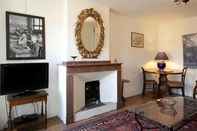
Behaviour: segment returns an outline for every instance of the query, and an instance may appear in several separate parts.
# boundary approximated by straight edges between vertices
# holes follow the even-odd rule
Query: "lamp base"
[[[158,69],[162,71],[165,69],[166,65],[166,63],[164,62],[158,62],[157,65]]]

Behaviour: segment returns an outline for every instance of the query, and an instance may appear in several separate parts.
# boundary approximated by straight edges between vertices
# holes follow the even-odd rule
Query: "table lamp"
[[[168,60],[169,60],[169,59],[166,53],[164,52],[158,52],[155,58],[156,62],[157,60],[157,65],[158,69],[162,71],[163,70],[165,69],[166,65],[165,61]]]

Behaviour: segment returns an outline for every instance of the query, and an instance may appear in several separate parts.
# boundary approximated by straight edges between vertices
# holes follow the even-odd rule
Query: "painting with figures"
[[[7,59],[10,60],[29,59],[45,59],[45,19],[42,17],[35,16],[23,14],[16,13],[10,12],[6,12],[6,27],[7,47]]]
[[[197,33],[193,33],[195,34],[188,34],[183,36],[183,51],[184,57],[183,55],[184,59],[184,66],[191,68],[197,68]]]

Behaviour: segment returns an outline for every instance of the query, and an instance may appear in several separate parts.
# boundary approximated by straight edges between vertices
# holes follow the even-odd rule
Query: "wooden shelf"
[[[44,123],[45,117],[47,116],[43,115],[38,115],[38,117],[34,119],[30,120],[29,118],[29,120],[21,118],[23,117],[18,117],[13,120],[12,119],[13,126],[14,124],[14,129],[21,130],[19,129],[28,128],[26,127],[31,128],[37,129],[39,127],[35,126],[37,127],[34,126],[37,125],[41,123]],[[43,128],[44,128],[44,124],[41,124]]]

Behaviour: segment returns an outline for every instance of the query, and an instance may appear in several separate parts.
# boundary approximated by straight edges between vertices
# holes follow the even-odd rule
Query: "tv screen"
[[[22,92],[36,90],[48,88],[48,73],[49,67],[48,63],[18,63],[16,64],[0,64],[0,95],[4,95],[20,93]]]

